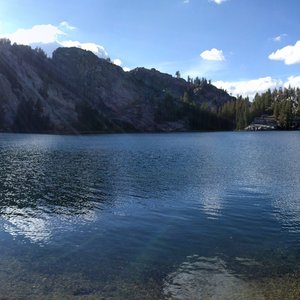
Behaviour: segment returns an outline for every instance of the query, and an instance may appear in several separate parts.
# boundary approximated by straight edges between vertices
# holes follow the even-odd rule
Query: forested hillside
[[[291,87],[267,92],[255,96],[253,103],[246,98],[230,96],[226,91],[217,88],[206,78],[195,78],[181,79],[179,70],[175,76],[162,73],[154,69],[137,68],[127,72],[107,59],[101,59],[91,52],[76,48],[58,48],[49,59],[41,49],[33,49],[28,46],[11,44],[9,40],[3,39],[0,42],[0,130],[18,132],[47,132],[70,133],[101,132],[137,132],[215,130],[242,130],[258,117],[264,115],[273,116],[277,129],[295,129],[299,127],[299,108],[300,90]]]
[[[224,118],[229,120],[233,120],[237,130],[243,129],[257,118],[258,118],[264,115],[273,117],[277,125],[278,129],[298,129],[300,125],[300,88],[287,87],[289,88],[283,88],[272,90],[274,91],[268,90],[261,94],[257,94],[251,103],[248,98],[238,97],[233,101],[225,103],[219,110],[219,115]]]

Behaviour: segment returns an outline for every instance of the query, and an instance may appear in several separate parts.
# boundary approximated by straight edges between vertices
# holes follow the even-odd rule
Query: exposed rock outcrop
[[[191,123],[185,114],[177,114],[171,118],[161,117],[160,110],[166,101],[171,101],[172,106],[179,110],[181,106],[182,98],[185,92],[189,94],[191,102],[197,105],[205,103],[211,107],[217,107],[233,99],[228,94],[208,83],[197,86],[179,78],[175,78],[170,75],[161,73],[153,69],[138,68],[126,73],[122,68],[113,64],[105,59],[101,59],[91,52],[76,48],[58,48],[53,54],[53,58],[47,58],[41,50],[19,45],[11,45],[9,41],[4,40],[0,41],[0,130],[9,131],[54,132],[125,131],[168,131],[187,130],[191,129]]]

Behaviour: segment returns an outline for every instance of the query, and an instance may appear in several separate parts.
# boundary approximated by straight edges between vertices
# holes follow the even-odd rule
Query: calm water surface
[[[300,132],[145,134],[84,136],[0,134],[0,297],[7,299],[292,299],[300,299]]]

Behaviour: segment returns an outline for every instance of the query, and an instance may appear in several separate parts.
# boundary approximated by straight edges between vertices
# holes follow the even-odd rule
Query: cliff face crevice
[[[106,60],[99,58],[91,52],[75,48],[58,48],[53,54],[53,58],[47,58],[41,50],[34,50],[27,46],[12,45],[7,41],[1,41],[0,46],[0,130],[5,131],[61,132],[116,131],[155,131],[190,130],[191,126],[190,118],[192,113],[191,105],[183,104],[184,96],[188,94],[190,103],[197,106],[205,103],[211,107],[217,107],[233,99],[226,92],[219,90],[211,84],[194,85],[179,78],[175,78],[170,75],[161,73],[153,69],[138,68],[128,72]],[[184,109],[188,110],[189,114],[181,114]]]

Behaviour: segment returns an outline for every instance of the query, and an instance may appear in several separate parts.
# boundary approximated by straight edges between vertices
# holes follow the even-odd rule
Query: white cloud
[[[229,93],[233,95],[234,96],[240,95],[244,97],[248,96],[251,99],[253,99],[256,93],[260,93],[264,92],[269,89],[279,88],[279,87],[283,86],[283,81],[279,79],[275,79],[269,76],[265,77],[264,77],[256,79],[241,81],[225,82],[227,81],[217,81],[212,83],[216,86],[216,87],[225,89]]]
[[[244,97],[248,96],[252,100],[256,93],[262,93],[268,90],[268,89],[272,90],[276,88],[284,87],[288,88],[289,86],[294,87],[300,87],[300,75],[298,76],[292,76],[288,77],[285,81],[280,79],[275,79],[269,76],[256,79],[241,81],[234,81],[230,82],[222,81],[216,81],[212,83],[217,87],[225,89],[226,91],[234,96],[240,95]]]
[[[59,25],[59,27],[61,27],[68,30],[74,30],[77,28],[71,25],[66,21],[62,21]]]
[[[280,35],[275,37],[274,36],[273,41],[278,42],[280,42],[282,37],[280,36],[282,35]]]
[[[217,61],[224,61],[225,59],[224,55],[222,50],[215,49],[217,48],[212,48],[211,50],[207,50],[203,51],[200,55],[204,60]]]
[[[300,76],[290,76],[284,84],[284,87],[288,88],[289,86],[294,87],[299,87],[300,89]]]
[[[219,5],[229,0],[210,0],[208,1],[213,2]]]
[[[35,43],[39,43],[44,44],[56,42],[60,36],[63,36],[67,34],[64,32],[56,26],[49,24],[45,24],[47,25],[36,25],[29,29],[25,29],[21,28],[16,30],[14,33],[6,34],[2,34],[1,33],[0,38],[6,38],[10,39],[12,43],[14,43],[26,45],[30,45]]]
[[[33,43],[29,45],[34,49],[35,48],[42,48],[48,56],[49,57],[51,57],[53,52],[54,51],[58,48],[63,46],[58,42],[56,40],[55,42],[49,43],[43,43],[45,44],[39,43]]]
[[[221,71],[226,67],[223,63],[218,61],[214,61],[200,60],[199,62],[195,62],[188,68],[182,72],[182,76],[186,78],[189,76],[193,78],[198,77],[205,77],[210,78],[214,76],[214,74],[220,74]]]
[[[123,69],[125,72],[129,72],[131,69],[127,67],[123,67]]]
[[[121,66],[122,65],[122,61],[119,59],[117,58],[112,61],[113,63],[114,64],[118,66]]]
[[[190,2],[190,0],[184,0],[183,3],[185,4],[189,4]]]
[[[287,34],[283,33],[285,34],[281,34],[277,36],[272,39],[274,42],[281,42],[283,38],[287,36]]]
[[[60,45],[64,47],[75,47],[90,51],[91,51],[98,56],[102,58],[107,58],[108,56],[108,54],[103,46],[99,45],[95,43],[82,43],[78,41],[66,40],[68,41],[63,41],[59,42]]]
[[[295,45],[289,45],[280,49],[279,49],[276,51],[271,53],[268,58],[271,60],[283,60],[286,65],[290,65],[300,63],[300,40],[296,42]]]
[[[118,58],[114,59],[113,58],[112,63],[118,66],[122,66],[123,62]],[[122,67],[125,72],[129,72],[131,69],[125,66],[126,67]]]
[[[87,43],[83,43],[78,41],[66,40],[62,39],[68,34],[65,32],[76,29],[75,27],[70,25],[67,21],[63,21],[57,26],[50,24],[46,24],[36,25],[31,28],[27,29],[18,29],[12,33],[0,34],[0,38],[6,38],[10,39],[12,43],[27,45],[34,47],[40,47],[45,50],[49,57],[54,50],[59,47],[77,47],[82,49],[91,51],[101,58],[107,58],[108,54],[103,46],[92,42]]]

